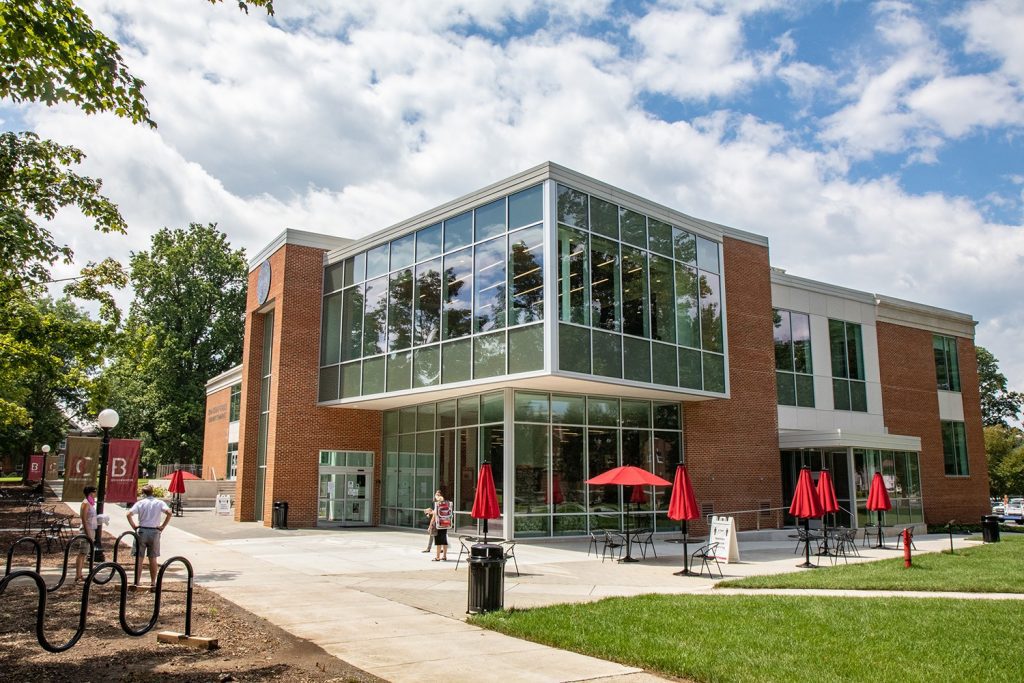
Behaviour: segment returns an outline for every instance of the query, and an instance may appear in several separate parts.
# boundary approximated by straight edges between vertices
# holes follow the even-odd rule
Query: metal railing
[[[767,526],[764,528],[772,528],[779,529],[783,528],[782,523],[783,512],[788,512],[788,506],[786,507],[773,507],[726,511],[717,511],[704,515],[706,524],[710,526],[712,517],[731,516],[739,517],[741,515],[746,515],[753,514],[755,518],[754,527],[758,531],[762,529],[761,520],[763,516],[774,516],[775,520],[774,526]],[[738,518],[737,523],[738,530],[744,530],[743,526]]]

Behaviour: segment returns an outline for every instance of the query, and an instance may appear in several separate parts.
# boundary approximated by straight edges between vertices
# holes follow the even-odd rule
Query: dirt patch
[[[38,644],[35,631],[39,594],[35,584],[23,579],[14,581],[0,598],[0,676],[5,680],[49,682],[149,681],[279,681],[318,683],[333,681],[378,681],[382,680],[337,659],[307,640],[296,637],[198,585],[193,592],[191,635],[219,639],[219,650],[205,651],[156,642],[157,631],[185,632],[186,584],[180,571],[172,579],[166,574],[156,626],[141,638],[126,635],[119,624],[120,584],[117,578],[104,585],[90,584],[85,631],[76,645],[65,652],[52,655]],[[61,646],[73,637],[78,626],[85,585],[74,581],[74,553],[71,554],[66,583],[46,597],[44,633],[50,644]],[[14,540],[37,531],[24,532],[25,506],[0,502],[0,551],[5,552]],[[127,593],[125,616],[130,627],[137,630],[150,622],[154,611],[155,596],[144,589]],[[58,582],[65,555],[55,548],[42,556],[43,573],[51,587]],[[12,571],[34,568],[34,555],[29,545],[20,545],[13,558]],[[122,551],[119,560],[131,579],[133,569],[129,552]],[[56,505],[59,513],[71,512],[57,500],[46,500],[45,505]],[[108,554],[115,538],[103,535]],[[148,582],[148,571],[143,572],[143,582]]]

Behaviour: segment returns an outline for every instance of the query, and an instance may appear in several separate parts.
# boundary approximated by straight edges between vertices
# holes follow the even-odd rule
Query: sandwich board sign
[[[215,512],[219,515],[231,515],[231,498],[229,494],[217,494],[215,501]]]
[[[718,560],[726,562],[739,562],[739,553],[736,532],[736,523],[734,517],[720,516],[713,516],[711,524],[709,543],[719,543],[714,555]]]

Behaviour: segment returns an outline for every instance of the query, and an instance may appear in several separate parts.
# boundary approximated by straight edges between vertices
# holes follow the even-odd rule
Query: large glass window
[[[477,244],[474,262],[474,332],[484,332],[503,328],[505,324],[506,302],[506,240],[500,237]]]
[[[389,289],[388,324],[388,348],[392,351],[402,350],[411,347],[413,338],[413,271],[407,268],[391,274]]]
[[[941,423],[943,442],[944,467],[946,476],[969,476],[968,459],[964,423],[956,421],[944,421]]]
[[[509,246],[511,305],[511,318],[508,324],[515,325],[543,320],[543,284],[544,280],[543,235],[543,225],[532,227],[509,234]]]
[[[236,422],[240,420],[241,388],[241,384],[235,384],[230,387],[229,406],[229,422]]]
[[[838,320],[829,320],[829,327],[833,385],[834,406],[836,410],[867,412],[866,386],[862,346],[861,325]]]
[[[936,335],[933,338],[933,350],[935,359],[937,383],[938,389],[947,391],[960,392],[960,384],[959,367],[956,338]]]
[[[559,246],[558,303],[560,320],[589,326],[590,316],[590,280],[589,276],[588,241],[586,233],[564,226],[559,226]]]
[[[774,338],[778,402],[781,405],[808,407],[814,407],[813,379],[812,372],[809,316],[807,314],[775,309],[774,314]]]
[[[593,326],[609,330],[618,331],[621,327],[621,306],[620,299],[621,273],[618,244],[610,240],[594,236],[591,240],[590,258],[591,264],[591,302]]]
[[[445,339],[451,339],[471,334],[471,304],[473,271],[472,250],[468,248],[444,256],[444,274],[445,282],[443,307]]]

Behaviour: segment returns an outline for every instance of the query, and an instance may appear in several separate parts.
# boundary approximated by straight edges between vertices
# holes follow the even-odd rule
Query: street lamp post
[[[102,516],[104,512],[104,505],[110,437],[110,431],[117,426],[120,417],[115,410],[107,408],[100,412],[97,419],[98,424],[103,431],[103,436],[101,445],[99,469],[99,478],[97,490],[97,500],[96,504],[97,522],[94,551],[94,561],[104,562],[104,556],[102,548]]]
[[[43,453],[43,460],[42,471],[40,475],[40,484],[45,480],[46,465],[46,461],[51,450],[51,448],[48,444],[44,444],[41,448],[41,452]]]

